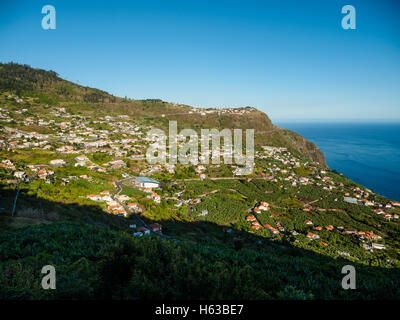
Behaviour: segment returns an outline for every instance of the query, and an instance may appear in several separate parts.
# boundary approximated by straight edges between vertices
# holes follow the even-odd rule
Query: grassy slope
[[[0,298],[48,299],[85,298],[139,298],[158,299],[162,298],[177,299],[283,299],[373,299],[391,299],[399,296],[399,270],[387,270],[357,265],[357,290],[342,290],[341,285],[341,271],[344,261],[338,261],[304,251],[285,248],[271,244],[262,251],[247,249],[236,250],[222,246],[210,246],[185,242],[174,243],[156,238],[136,239],[126,234],[82,224],[65,222],[22,229],[9,234],[3,232],[0,236]],[[47,264],[55,265],[57,272],[57,290],[40,290],[40,269]]]

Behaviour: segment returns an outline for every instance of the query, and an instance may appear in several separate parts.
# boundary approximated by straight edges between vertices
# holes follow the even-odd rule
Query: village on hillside
[[[254,171],[249,175],[243,175],[243,167],[233,164],[168,164],[149,164],[146,160],[146,149],[154,140],[146,134],[155,126],[125,114],[107,115],[99,114],[94,116],[72,112],[67,107],[49,108],[42,112],[43,105],[36,108],[20,107],[34,102],[8,93],[0,96],[1,103],[0,114],[0,163],[1,183],[15,194],[20,189],[27,194],[55,202],[94,206],[104,213],[125,221],[126,228],[135,237],[152,234],[160,236],[183,237],[192,231],[168,227],[169,221],[178,221],[202,223],[209,222],[224,227],[225,232],[235,239],[245,232],[269,241],[285,243],[289,241],[293,245],[333,256],[343,256],[350,259],[370,261],[369,256],[379,256],[379,262],[394,265],[399,253],[399,241],[389,236],[399,227],[400,202],[389,200],[355,183],[338,173],[317,164],[285,147],[270,145],[256,147]],[[18,196],[14,199],[1,199],[0,213],[8,212],[22,216],[33,210],[19,204]],[[223,112],[245,116],[252,108],[234,109],[209,109],[191,108],[187,114]],[[226,151],[221,147],[220,154],[222,159]]]

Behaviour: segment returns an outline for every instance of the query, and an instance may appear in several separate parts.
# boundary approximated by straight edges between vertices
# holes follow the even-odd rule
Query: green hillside
[[[204,109],[164,102],[156,99],[138,100],[116,97],[103,91],[78,85],[62,79],[56,73],[11,63],[0,66],[0,299],[322,299],[398,299],[400,275],[400,204],[360,185],[326,166],[322,153],[315,145],[294,132],[274,126],[268,116],[252,107],[233,109]],[[147,134],[152,127],[168,129],[168,120],[177,120],[179,129],[186,128],[255,128],[255,169],[248,175],[241,174],[239,165],[227,163],[215,164],[150,164],[144,156],[150,144]],[[57,290],[42,290],[40,268],[51,264],[57,269]],[[342,285],[342,267],[353,265],[357,273],[357,290],[343,290]],[[153,187],[141,185],[152,180]]]
[[[57,106],[65,107],[74,114],[94,116],[113,114],[124,114],[131,115],[138,119],[142,119],[151,124],[156,124],[158,128],[167,129],[168,120],[176,120],[182,128],[189,127],[196,130],[210,128],[228,128],[255,129],[255,142],[260,145],[272,145],[289,147],[291,151],[298,152],[321,164],[326,165],[325,159],[322,153],[315,144],[306,140],[298,134],[291,131],[274,126],[266,114],[250,107],[242,108],[251,111],[245,116],[234,114],[209,114],[205,117],[200,114],[190,114],[190,106],[173,104],[157,99],[138,100],[119,98],[97,89],[81,86],[62,79],[53,71],[47,71],[13,63],[4,64],[0,63],[0,91],[33,97],[33,101],[52,107]],[[165,117],[160,118],[161,114]]]
[[[343,290],[340,285],[342,261],[330,259],[324,257],[271,244],[263,250],[245,249],[237,250],[224,246],[196,245],[184,242],[176,243],[155,238],[136,239],[124,233],[115,232],[75,223],[57,223],[52,225],[27,228],[13,233],[0,235],[0,299],[7,299],[165,299],[301,299],[391,299],[399,296],[399,272],[395,271],[361,266],[357,266],[359,283],[357,290]],[[43,265],[54,265],[57,270],[57,290],[41,290],[38,276]]]

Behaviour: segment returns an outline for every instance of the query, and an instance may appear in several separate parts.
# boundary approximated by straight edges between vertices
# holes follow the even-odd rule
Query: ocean
[[[400,201],[400,123],[298,123],[277,123],[278,126],[292,130],[300,134],[317,145],[323,151],[329,167],[336,170],[358,183],[372,190],[377,193],[394,200]]]

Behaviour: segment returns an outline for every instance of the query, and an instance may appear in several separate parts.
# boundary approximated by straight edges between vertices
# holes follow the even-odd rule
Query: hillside
[[[379,195],[326,166],[323,155],[316,146],[294,132],[274,126],[267,115],[251,107],[235,109],[205,109],[173,104],[154,99],[133,100],[116,97],[100,90],[83,87],[61,79],[54,73],[14,64],[1,64],[0,73],[0,299],[345,299],[398,299],[400,275],[400,203]],[[244,175],[239,165],[222,162],[218,164],[148,163],[145,154],[153,140],[147,136],[152,127],[168,129],[168,120],[178,120],[178,128],[252,128],[256,129],[255,165],[252,174]],[[40,271],[43,266],[51,264],[57,269],[57,290],[42,290]],[[357,290],[343,290],[341,283],[345,264],[355,266],[357,273]]]
[[[0,91],[30,96],[41,103],[45,103],[51,107],[65,107],[78,114],[85,115],[100,115],[109,113],[131,115],[138,119],[147,119],[150,123],[155,120],[159,128],[166,129],[166,120],[178,120],[178,125],[184,128],[189,127],[194,129],[207,128],[215,128],[219,129],[228,128],[255,129],[255,142],[259,145],[271,145],[289,148],[292,152],[297,152],[324,166],[326,162],[323,154],[316,145],[294,132],[274,126],[266,114],[254,108],[249,107],[234,109],[203,109],[169,103],[158,99],[136,100],[120,98],[100,90],[82,86],[62,79],[53,71],[47,71],[13,63],[5,64],[0,64]],[[201,114],[206,111],[206,116]],[[246,113],[242,114],[243,109]]]
[[[16,242],[10,244],[8,234],[0,234],[0,262],[9,259],[9,264],[0,263],[0,299],[96,299],[165,299],[169,300],[206,299],[210,300],[229,299],[247,300],[274,299],[391,299],[399,296],[399,273],[392,270],[379,270],[369,267],[357,266],[360,283],[358,290],[342,290],[337,284],[341,280],[340,268],[345,261],[335,260],[291,249],[283,249],[277,245],[268,245],[268,251],[258,251],[250,249],[237,250],[224,246],[194,245],[190,243],[174,243],[154,238],[136,239],[126,234],[74,223],[57,223],[50,226],[42,226],[15,232]],[[41,267],[50,261],[59,271],[57,290],[41,290],[36,275],[40,273]],[[18,275],[18,279],[7,278],[7,274]],[[80,248],[78,253],[75,248]],[[64,248],[60,250],[62,243]]]

